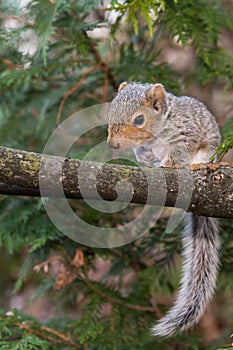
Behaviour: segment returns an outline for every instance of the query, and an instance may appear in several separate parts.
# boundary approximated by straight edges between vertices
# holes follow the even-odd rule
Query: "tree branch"
[[[90,199],[99,199],[99,195],[106,200],[111,201],[115,200],[126,201],[129,194],[129,182],[133,185],[132,198],[131,202],[135,203],[171,206],[177,206],[200,215],[218,217],[233,218],[233,163],[203,164],[195,165],[188,169],[179,167],[173,168],[151,168],[99,163],[52,156],[0,147],[0,194],[35,196],[40,196],[40,179],[44,179],[43,184],[46,184],[46,196],[59,197],[60,193],[56,192],[56,186],[62,185],[65,197],[80,199],[84,197]],[[120,199],[116,189],[120,182],[121,192]],[[184,200],[177,203],[177,195]]]

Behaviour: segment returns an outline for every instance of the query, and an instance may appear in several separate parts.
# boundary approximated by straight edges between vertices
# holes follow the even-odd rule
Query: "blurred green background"
[[[216,117],[228,146],[232,148],[233,120],[233,2],[212,0],[126,0],[122,1],[80,0],[0,0],[0,137],[2,146],[38,152],[42,152],[49,137],[58,124],[74,113],[90,106],[111,101],[121,81],[161,82],[170,91],[176,94],[187,94],[203,100]],[[168,211],[164,211],[163,218],[143,238],[126,246],[110,249],[100,249],[87,247],[70,240],[57,230],[46,215],[40,198],[21,197],[0,195],[0,242],[1,246],[0,263],[1,270],[0,287],[0,349],[55,349],[111,350],[167,349],[175,350],[232,348],[230,336],[233,331],[233,285],[232,281],[233,259],[233,220],[221,220],[222,253],[217,292],[213,302],[197,327],[186,334],[163,340],[151,337],[149,328],[171,305],[178,287],[180,270],[180,227],[170,234],[165,233]],[[134,218],[141,209],[139,205],[131,205],[120,213],[103,215],[81,201],[73,200],[69,203],[81,218],[92,224],[114,226]],[[82,158],[94,145],[106,140],[107,130],[103,127],[87,132],[72,152],[72,156]],[[225,156],[226,161],[233,161],[233,153],[230,149]]]

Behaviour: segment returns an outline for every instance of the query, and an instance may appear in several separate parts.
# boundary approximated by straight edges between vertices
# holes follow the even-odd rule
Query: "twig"
[[[61,116],[64,105],[68,97],[71,95],[83,84],[87,77],[97,70],[100,66],[101,64],[99,63],[84,73],[83,75],[76,84],[67,91],[61,102],[59,107],[57,116],[56,121],[57,125],[59,125],[61,120]]]
[[[34,266],[33,270],[36,272],[39,272],[42,268],[45,273],[49,272],[48,271],[48,265],[52,263],[52,262],[56,262],[61,260],[61,256],[57,255],[55,256],[53,256],[44,261],[43,261],[40,263]]]
[[[42,325],[41,324],[41,329],[47,332],[55,335],[63,340],[67,343],[72,345],[73,346],[77,347],[75,343],[67,336],[65,334],[61,333],[58,331],[46,326]],[[80,348],[79,346],[78,348]]]
[[[111,303],[115,304],[122,305],[130,309],[136,310],[139,311],[146,311],[151,312],[156,314],[157,312],[156,308],[149,306],[143,306],[135,304],[132,304],[116,298],[112,297],[100,290],[93,284],[91,282],[87,277],[82,274],[79,273],[79,275],[80,279],[88,285],[88,287],[94,291],[102,297],[106,299]]]
[[[8,59],[1,57],[0,56],[0,61],[8,67],[8,69],[13,70],[23,70],[23,67],[19,65],[15,65],[13,62]]]
[[[116,92],[118,88],[118,85],[115,79],[115,78],[111,72],[109,67],[108,66],[102,59],[98,51],[95,46],[92,42],[89,42],[89,44],[90,50],[93,55],[95,58],[96,62],[100,63],[101,65],[101,66],[105,72],[108,79],[113,87]]]
[[[82,349],[82,347],[80,345],[76,344],[69,338],[65,335],[57,331],[45,326],[40,326],[41,329],[49,333],[53,334],[57,336],[62,339],[56,339],[39,331],[32,328],[28,325],[26,323],[14,322],[13,324],[19,327],[20,328],[27,330],[30,334],[34,334],[38,336],[40,338],[45,339],[51,342],[59,344],[65,344],[73,347],[77,349]]]

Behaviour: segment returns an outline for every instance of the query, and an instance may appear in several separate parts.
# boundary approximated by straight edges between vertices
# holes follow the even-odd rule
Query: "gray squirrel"
[[[178,165],[184,165],[208,162],[221,140],[218,126],[215,119],[203,103],[194,98],[185,96],[178,97],[165,91],[163,84],[147,84],[123,82],[118,89],[118,93],[112,101],[108,111],[108,145],[115,149],[132,148],[138,161],[150,166],[163,167]],[[167,337],[171,336],[177,332],[186,330],[199,321],[214,294],[218,269],[220,244],[217,219],[186,213],[185,218],[185,225],[182,233],[183,253],[183,271],[177,298],[174,304],[164,317],[152,328],[152,335]]]

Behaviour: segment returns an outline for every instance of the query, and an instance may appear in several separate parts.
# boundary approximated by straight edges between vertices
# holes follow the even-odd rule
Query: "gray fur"
[[[199,321],[211,299],[213,295],[215,287],[219,260],[219,253],[220,243],[218,233],[218,224],[217,219],[193,215],[194,214],[186,214],[186,225],[183,234],[183,275],[181,279],[179,292],[175,304],[159,322],[159,323],[152,328],[152,334],[156,336],[170,336],[177,332],[186,330]]]
[[[109,132],[118,124],[130,124],[132,115],[139,113],[143,113],[148,115],[148,121],[147,129],[155,136],[150,142],[150,148],[153,149],[153,144],[155,140],[160,142],[167,150],[167,154],[172,155],[176,164],[192,163],[200,148],[204,148],[205,152],[203,162],[208,161],[213,152],[220,142],[220,135],[218,126],[214,117],[208,110],[203,103],[194,98],[186,96],[177,97],[170,93],[166,93],[164,101],[167,105],[167,109],[164,108],[158,111],[153,110],[151,107],[145,107],[146,95],[153,85],[153,84],[130,83],[115,97],[111,103],[108,113],[109,125]],[[153,151],[157,159],[161,153],[161,147],[157,148],[157,143],[156,147]],[[161,166],[165,163],[161,158]],[[189,158],[187,162],[187,151],[189,154]]]
[[[148,108],[148,92],[154,84],[146,84],[132,83],[125,86],[113,100],[109,109],[109,140],[113,136],[117,126],[131,124],[132,115],[144,113],[147,117],[147,129],[153,136],[148,140],[137,140],[138,144],[135,144],[134,150],[137,160],[151,166],[161,166],[207,162],[220,142],[220,133],[215,119],[203,103],[191,97],[183,96],[177,97],[170,93],[166,93],[164,97],[159,99],[159,108],[153,108],[153,102]],[[184,331],[199,321],[211,299],[215,289],[219,258],[219,249],[220,245],[218,233],[218,219],[198,216],[187,212],[185,220],[185,227],[182,234],[183,240],[183,271],[178,294],[175,304],[159,322],[152,329],[152,333],[157,336],[168,337],[179,331]]]

